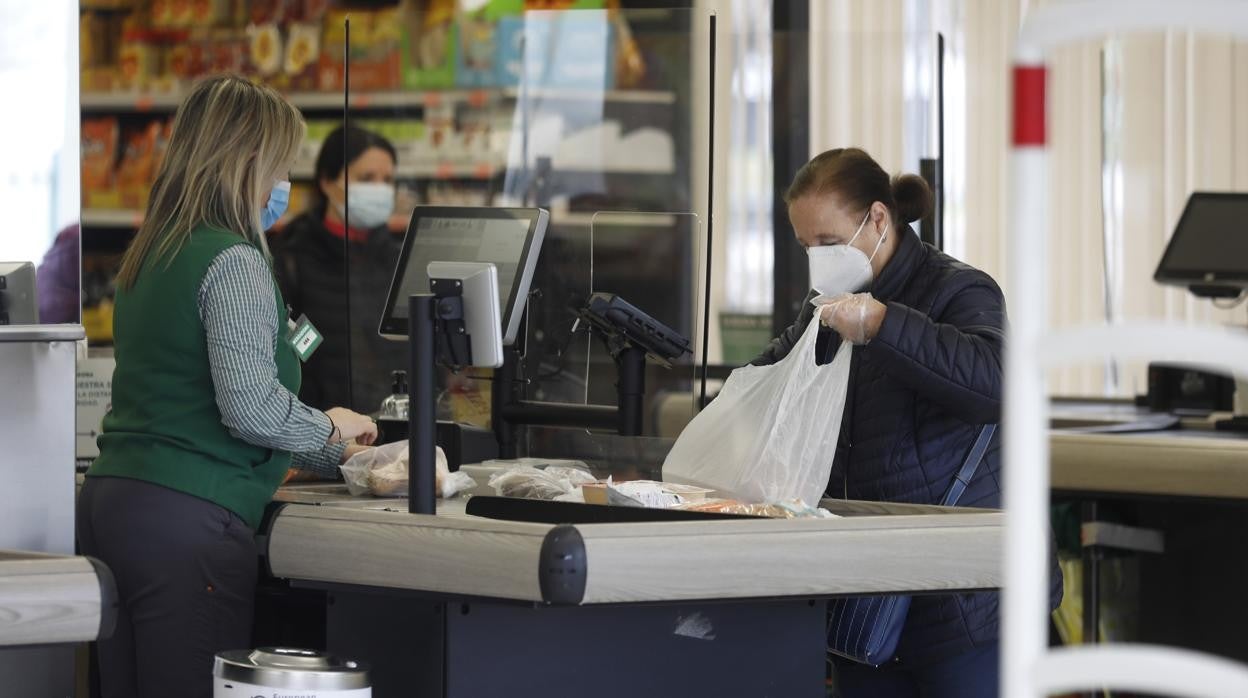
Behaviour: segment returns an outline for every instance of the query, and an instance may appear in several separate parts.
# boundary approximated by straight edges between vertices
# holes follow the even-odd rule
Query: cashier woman
[[[1001,420],[1003,343],[1007,317],[1002,294],[992,277],[921,242],[909,224],[928,214],[934,197],[924,180],[912,174],[891,178],[864,150],[845,148],[823,152],[800,169],[785,197],[798,242],[807,249],[813,298],[822,296],[820,307],[805,302],[799,318],[753,363],[766,366],[785,357],[818,312],[823,326],[818,351],[828,359],[843,340],[853,343],[849,390],[827,492],[828,497],[928,504],[939,504],[984,425]],[[846,660],[835,662],[835,681],[843,698],[983,698],[997,695],[998,671],[999,596],[995,593],[914,597],[895,660],[877,669]],[[1001,504],[1001,456],[996,437],[957,505],[994,508]],[[1061,593],[1059,576],[1052,599],[1055,608]]]
[[[306,343],[293,341],[308,328],[289,319],[262,233],[284,210],[289,185],[285,180],[306,128],[300,114],[274,91],[233,75],[199,82],[179,107],[165,159],[152,187],[145,220],[126,253],[116,282],[114,397],[99,440],[99,452],[79,496],[77,525],[81,551],[104,561],[116,577],[121,609],[113,638],[99,643],[101,689],[104,698],[210,697],[212,660],[217,651],[249,647],[258,561],[254,533],[265,507],[292,463],[328,470],[376,438],[376,426],[369,418],[343,408],[315,410],[296,399]]]

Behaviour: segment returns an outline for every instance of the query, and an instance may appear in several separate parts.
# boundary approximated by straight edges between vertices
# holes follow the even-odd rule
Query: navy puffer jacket
[[[938,505],[984,424],[1000,422],[1006,314],[1002,292],[990,276],[921,242],[909,227],[902,227],[904,234],[895,253],[869,290],[887,309],[880,330],[871,343],[853,348],[848,396],[827,492],[828,497]],[[998,639],[998,593],[915,596],[896,656],[903,663],[921,665],[952,657]],[[957,506],[997,508],[1001,505],[1000,429]],[[811,322],[814,308],[808,301],[797,319],[754,363],[761,366],[785,357]],[[824,328],[816,349],[820,363],[830,361],[840,343],[839,336]],[[1061,599],[1061,581],[1054,557],[1053,606]]]

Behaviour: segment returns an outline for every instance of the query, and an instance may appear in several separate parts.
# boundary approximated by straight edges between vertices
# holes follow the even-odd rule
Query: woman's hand
[[[369,450],[373,448],[372,446],[368,446],[357,444],[347,444],[340,459],[340,465],[345,464],[349,459],[355,455]]]
[[[837,295],[819,308],[819,314],[823,325],[832,329],[848,341],[857,345],[867,344],[877,335],[883,320],[887,306],[872,297],[870,293]]]
[[[334,407],[324,413],[329,417],[334,428],[327,443],[337,443],[341,441],[354,441],[365,446],[373,444],[377,437],[377,427],[375,422],[369,417],[342,407]]]

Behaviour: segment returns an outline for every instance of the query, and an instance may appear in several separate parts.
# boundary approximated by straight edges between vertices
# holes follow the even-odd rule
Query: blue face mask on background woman
[[[279,181],[273,187],[265,207],[261,214],[261,224],[262,230],[268,231],[285,213],[289,202],[291,186],[290,181]]]

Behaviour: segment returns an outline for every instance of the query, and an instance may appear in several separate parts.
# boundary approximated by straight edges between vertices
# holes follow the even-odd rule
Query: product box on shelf
[[[129,209],[145,209],[151,185],[154,179],[159,160],[163,155],[164,146],[167,142],[165,126],[161,121],[152,121],[145,124],[127,128],[124,133],[124,148],[117,172],[117,178],[121,207]]]
[[[282,70],[284,53],[282,32],[276,23],[252,24],[246,29],[249,40],[248,65],[248,73],[271,81]]]
[[[120,204],[120,198],[116,183],[115,168],[119,136],[119,125],[116,117],[86,118],[81,123],[81,176],[82,202],[85,207],[106,208],[117,208]]]
[[[457,17],[458,37],[456,44],[456,85],[461,87],[478,88],[493,87],[498,84],[500,69],[498,65],[499,56],[498,45],[500,25],[505,17],[519,17],[524,12],[523,0],[488,0],[470,11],[461,11]]]
[[[336,10],[327,14],[324,26],[323,45],[320,56],[319,85],[321,90],[335,91],[343,89],[345,79],[344,42],[346,37],[345,22],[349,18],[351,22],[350,37],[351,91],[371,91],[395,89],[401,85],[402,22],[400,9],[395,7],[371,12]]]
[[[298,91],[313,90],[317,88],[317,73],[320,50],[321,26],[316,23],[307,22],[289,24],[283,64],[283,74],[287,88]]]
[[[402,37],[401,60],[402,86],[406,89],[427,90],[451,88],[455,85],[458,28],[455,21],[456,9],[456,0],[426,0],[422,2],[407,0],[402,6]]]
[[[604,90],[613,89],[615,73],[615,30],[608,11],[603,10],[528,12],[523,17],[507,17],[500,21],[498,44],[498,84],[505,87],[518,86],[523,76],[529,87],[537,89]]]

